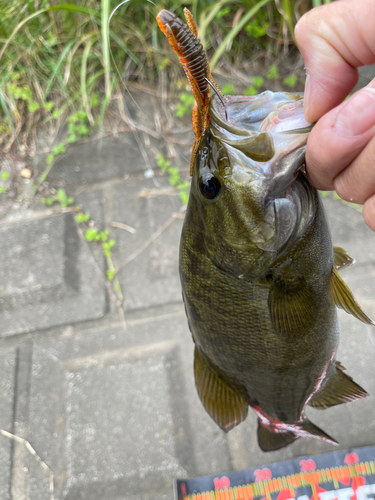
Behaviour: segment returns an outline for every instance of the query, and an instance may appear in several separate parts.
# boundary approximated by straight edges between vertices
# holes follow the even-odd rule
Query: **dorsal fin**
[[[349,288],[342,279],[334,265],[331,276],[331,288],[335,304],[364,323],[375,326],[375,325],[371,318],[369,318],[356,301],[353,294]]]
[[[270,315],[276,333],[286,337],[299,335],[314,319],[316,313],[313,298],[304,278],[292,282],[279,279],[274,280],[271,285],[268,299],[268,303]]]
[[[308,404],[313,407],[318,409],[322,409],[363,398],[367,397],[368,393],[364,389],[354,382],[352,378],[341,370],[341,364],[336,363],[336,372],[330,378],[324,387],[309,400]]]
[[[240,423],[246,418],[248,411],[248,403],[226,383],[202,355],[196,346],[194,354],[194,372],[197,391],[200,399],[207,412],[224,431],[227,432]]]
[[[334,265],[336,268],[338,270],[342,268],[351,266],[355,263],[355,259],[350,256],[342,247],[334,246],[333,249]]]

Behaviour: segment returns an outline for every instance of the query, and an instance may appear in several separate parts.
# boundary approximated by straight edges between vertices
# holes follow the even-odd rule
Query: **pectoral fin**
[[[280,433],[271,432],[266,428],[262,426],[258,418],[258,428],[257,432],[258,436],[258,442],[259,446],[264,452],[275,451],[287,446],[298,438],[294,433],[289,431]]]
[[[240,423],[246,418],[248,411],[248,403],[232,389],[219,375],[202,355],[197,348],[195,348],[194,359],[194,370],[196,387],[200,399],[207,412],[224,431],[227,432]]]
[[[368,393],[364,389],[354,382],[350,376],[344,373],[338,364],[336,364],[336,371],[332,377],[328,381],[324,387],[309,400],[308,404],[313,407],[319,409],[323,409],[347,402],[348,402],[367,397]]]
[[[283,336],[294,336],[302,333],[308,324],[313,321],[316,313],[314,303],[309,289],[304,279],[302,278],[294,282],[289,282],[277,279],[273,281],[270,290],[268,300],[269,311],[274,328],[276,332]]]
[[[342,279],[335,267],[333,267],[331,278],[331,288],[333,296],[334,301],[338,307],[344,309],[347,313],[351,314],[358,319],[363,322],[367,324],[375,326],[374,322],[369,318],[356,301],[351,291]]]
[[[336,246],[333,247],[334,265],[338,271],[340,268],[348,267],[355,263],[355,259],[350,256],[349,255],[343,248]]]

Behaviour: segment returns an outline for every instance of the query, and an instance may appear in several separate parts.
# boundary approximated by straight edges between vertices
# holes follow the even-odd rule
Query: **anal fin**
[[[197,391],[200,399],[205,409],[217,424],[226,432],[227,432],[240,423],[246,418],[248,411],[248,403],[224,381],[207,360],[199,351],[196,346],[194,356],[194,372]]]
[[[342,247],[334,246],[333,249],[334,265],[336,268],[338,270],[345,267],[348,267],[355,263],[355,259],[350,256]]]
[[[258,428],[257,432],[258,438],[258,442],[259,446],[264,452],[275,451],[287,446],[293,442],[298,438],[293,432],[289,431],[276,433],[268,430],[267,428],[263,427],[259,419],[258,420]]]
[[[341,365],[337,363],[336,366],[336,372],[330,378],[322,390],[312,396],[308,403],[311,406],[318,409],[322,409],[363,398],[367,397],[368,393],[364,389],[354,382],[350,376],[344,373],[340,367]]]
[[[368,317],[361,307],[356,301],[353,294],[349,288],[342,279],[334,265],[331,276],[331,288],[335,304],[364,323],[375,326],[375,324],[372,319]]]

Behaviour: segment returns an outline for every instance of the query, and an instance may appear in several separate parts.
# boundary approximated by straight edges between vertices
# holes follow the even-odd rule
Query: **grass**
[[[200,36],[213,68],[241,67],[243,63],[262,53],[277,59],[282,49],[293,47],[293,29],[301,4],[310,7],[321,0],[279,0],[276,5],[275,0],[196,0],[182,1],[161,0],[157,6],[147,1],[130,0],[119,7],[110,19],[110,14],[118,5],[118,1],[104,0],[61,0],[28,0],[22,3],[11,0],[1,0],[0,5],[0,148],[3,152],[24,156],[33,155],[37,126],[50,122],[58,128],[75,112],[84,112],[91,131],[101,122],[114,93],[122,92],[124,82],[134,80],[139,82],[156,83],[161,71],[168,75],[170,86],[184,78],[182,69],[163,34],[158,29],[155,17],[161,8],[171,9],[181,18],[186,5],[193,13],[197,22]]]

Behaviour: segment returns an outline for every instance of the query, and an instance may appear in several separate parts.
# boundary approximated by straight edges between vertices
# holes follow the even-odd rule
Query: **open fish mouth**
[[[215,96],[212,97],[210,105],[210,115],[216,123],[226,130],[236,135],[245,136],[253,133],[264,131],[269,131],[273,133],[309,133],[314,125],[305,120],[303,110],[303,93],[291,93],[266,91],[255,96],[233,96],[227,95],[222,98]]]
[[[282,252],[291,245],[312,219],[313,213],[310,207],[310,187],[303,179],[306,145],[309,134],[313,126],[305,120],[303,110],[303,94],[266,91],[256,96],[213,96],[210,105],[210,132],[226,149],[230,164],[230,178],[226,178],[227,185],[237,192],[240,186],[257,193],[258,199],[262,201],[264,217],[256,228],[247,232],[251,235],[253,244],[263,251]]]
[[[308,136],[313,126],[305,120],[303,112],[303,94],[265,91],[257,96],[224,96],[223,100],[214,96],[211,100],[210,108],[211,128],[214,135],[224,143],[242,152],[250,159],[258,163],[266,177],[274,177],[279,169],[275,168],[281,157],[286,157],[293,153],[294,157],[288,162],[295,164],[295,171],[303,166],[304,151],[298,151],[306,145]],[[296,156],[300,157],[296,163]]]
[[[213,95],[210,105],[211,129],[213,135],[231,149],[243,153],[246,157],[247,166],[251,169],[255,177],[269,180],[269,186],[270,194],[275,198],[282,195],[295,179],[299,171],[304,169],[305,150],[308,136],[314,125],[305,120],[303,110],[303,94],[266,91],[256,96],[225,96],[220,99]],[[235,166],[234,171],[242,169]]]

